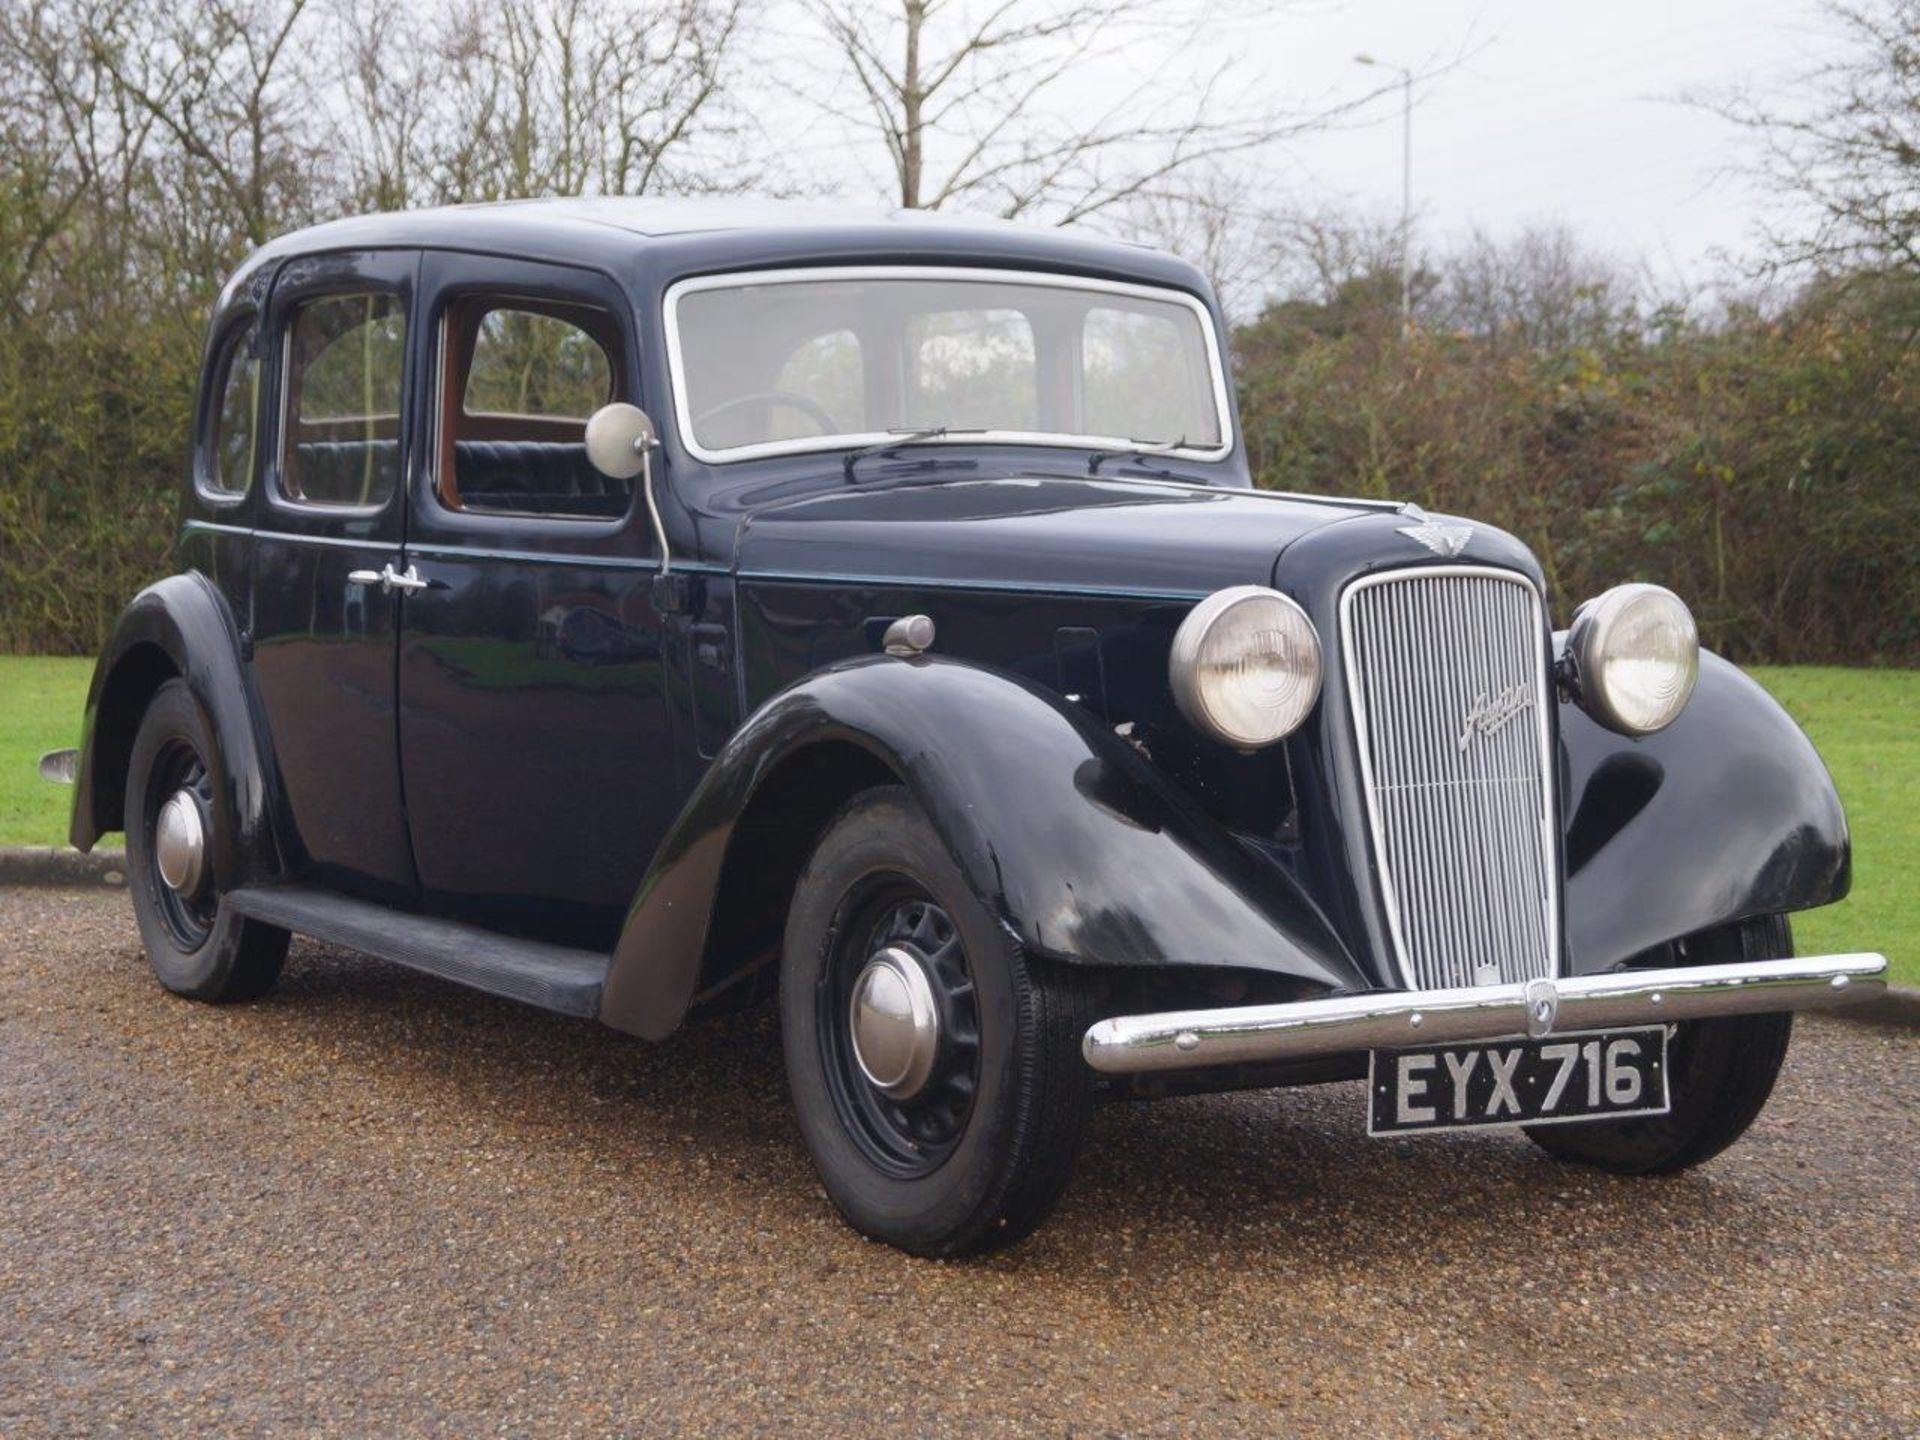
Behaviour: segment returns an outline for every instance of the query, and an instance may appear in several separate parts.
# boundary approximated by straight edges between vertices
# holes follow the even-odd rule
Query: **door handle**
[[[407,592],[417,592],[432,588],[434,582],[420,577],[415,567],[410,564],[405,572],[398,572],[388,563],[380,571],[366,570],[350,571],[347,578],[349,583],[369,586],[378,584],[384,593],[390,593],[396,590]]]

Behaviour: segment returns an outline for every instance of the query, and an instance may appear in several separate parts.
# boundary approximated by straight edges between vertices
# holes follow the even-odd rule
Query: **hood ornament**
[[[1473,534],[1473,527],[1466,524],[1432,519],[1417,507],[1409,507],[1408,512],[1418,523],[1398,528],[1398,533],[1405,535],[1445,558],[1457,557],[1464,551]]]

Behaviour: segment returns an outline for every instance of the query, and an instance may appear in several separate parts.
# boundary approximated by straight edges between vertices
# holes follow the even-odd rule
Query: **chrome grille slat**
[[[1474,985],[1481,966],[1493,964],[1501,984],[1558,974],[1558,898],[1550,765],[1546,618],[1539,594],[1523,575],[1484,567],[1450,566],[1391,572],[1357,581],[1341,598],[1342,642],[1369,822],[1396,956],[1404,984],[1421,990]],[[1531,697],[1528,707],[1462,748],[1459,742],[1474,704],[1518,688]]]

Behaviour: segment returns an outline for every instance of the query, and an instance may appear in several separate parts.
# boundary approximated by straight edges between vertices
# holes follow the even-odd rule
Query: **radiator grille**
[[[1544,610],[1536,588],[1521,575],[1477,567],[1447,567],[1388,573],[1356,582],[1342,597],[1342,640],[1372,839],[1402,979],[1416,989],[1521,981],[1557,973],[1558,893],[1549,769],[1547,639]]]

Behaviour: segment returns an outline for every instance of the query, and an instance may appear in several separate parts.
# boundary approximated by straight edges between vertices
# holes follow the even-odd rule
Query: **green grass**
[[[64,845],[72,790],[42,781],[37,772],[38,758],[47,751],[77,745],[94,661],[84,658],[0,657],[0,845]]]
[[[1794,917],[1796,940],[1805,953],[1874,948],[1890,955],[1897,979],[1920,985],[1920,906],[1912,899],[1920,881],[1920,671],[1760,667],[1753,672],[1804,726],[1830,767],[1848,811],[1855,843],[1855,892],[1843,903]],[[64,842],[70,791],[39,780],[35,762],[44,751],[77,743],[91,660],[0,657],[0,845],[56,845]]]
[[[1848,815],[1854,848],[1854,890],[1842,903],[1793,916],[1796,947],[1804,953],[1875,950],[1888,955],[1896,981],[1920,985],[1920,780],[1920,670],[1866,670],[1829,667],[1756,667],[1750,672],[1779,699],[1810,736],[1831,770]]]

